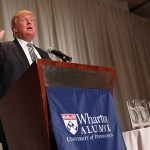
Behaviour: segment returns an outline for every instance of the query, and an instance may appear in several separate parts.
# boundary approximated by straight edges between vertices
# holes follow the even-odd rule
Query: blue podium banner
[[[47,93],[50,112],[51,116],[52,124],[57,145],[59,150],[126,150],[125,144],[122,135],[114,107],[110,90],[91,89],[73,88],[49,87],[47,87]]]

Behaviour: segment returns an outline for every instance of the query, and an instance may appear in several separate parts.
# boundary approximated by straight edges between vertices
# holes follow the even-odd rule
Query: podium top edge
[[[115,72],[115,69],[111,67],[99,66],[92,65],[82,64],[75,63],[65,62],[51,60],[43,59],[36,59],[35,63],[38,65],[41,65],[39,66],[44,65],[59,66],[59,67],[74,68],[81,69],[90,70],[101,71],[108,72],[112,74],[116,73]]]

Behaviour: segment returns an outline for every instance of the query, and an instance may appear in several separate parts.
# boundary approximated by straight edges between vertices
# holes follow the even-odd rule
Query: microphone
[[[48,48],[47,52],[50,53],[54,54],[55,56],[62,59],[62,61],[67,62],[67,61],[71,62],[72,61],[72,57],[66,55],[61,52],[61,51],[50,48]]]

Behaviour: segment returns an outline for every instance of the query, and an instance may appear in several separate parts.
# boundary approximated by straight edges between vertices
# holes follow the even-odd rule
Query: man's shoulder
[[[0,51],[6,53],[15,47],[16,47],[16,43],[15,45],[14,41],[5,41],[1,43],[0,47]]]
[[[14,41],[3,41],[5,42],[1,42],[2,47],[3,46],[6,46],[14,44]]]

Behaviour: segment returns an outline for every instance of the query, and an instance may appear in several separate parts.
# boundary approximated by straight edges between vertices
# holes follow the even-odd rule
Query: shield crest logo
[[[63,120],[65,125],[69,132],[73,134],[74,136],[76,134],[78,130],[78,126],[77,119],[75,114],[61,114]]]

